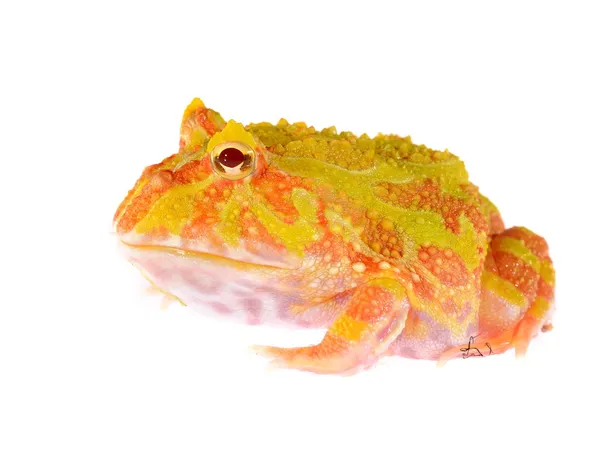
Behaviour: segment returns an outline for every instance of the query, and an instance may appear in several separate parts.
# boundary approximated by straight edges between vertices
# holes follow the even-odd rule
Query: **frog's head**
[[[182,121],[179,152],[145,169],[135,185],[120,205],[114,218],[116,230],[122,242],[131,246],[184,250],[198,255],[247,263],[280,267],[296,267],[304,251],[320,238],[319,223],[322,218],[320,202],[312,191],[310,180],[291,176],[270,164],[271,156],[259,139],[240,124],[233,121],[225,122],[218,113],[205,107],[201,100],[195,98],[185,110]]]

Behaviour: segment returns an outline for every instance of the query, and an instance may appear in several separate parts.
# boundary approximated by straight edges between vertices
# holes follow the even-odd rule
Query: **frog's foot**
[[[512,330],[490,338],[481,334],[474,336],[464,344],[448,348],[439,357],[437,363],[437,367],[442,367],[450,360],[458,358],[485,357],[494,354],[501,354],[513,347],[511,340],[513,332]]]
[[[341,314],[334,320],[323,339],[319,344],[313,346],[292,348],[284,348],[260,346],[254,347],[255,351],[265,356],[273,358],[272,365],[276,367],[292,368],[320,373],[350,374],[371,366],[384,354],[388,346],[403,330],[409,308],[409,304],[404,290],[399,283],[393,280],[386,279],[372,281],[355,289],[348,303]]]
[[[554,308],[554,269],[548,253],[548,246],[543,238],[522,227],[514,227],[492,237],[486,259],[482,280],[482,300],[479,312],[479,341],[488,342],[496,355],[514,347],[517,358],[524,356],[530,342],[541,331],[547,331],[552,328],[550,323]],[[449,349],[440,356],[440,362],[459,356],[455,349]]]
[[[546,298],[540,296],[535,299],[532,305],[527,311],[525,315],[515,328],[512,340],[512,344],[515,349],[515,354],[517,358],[521,358],[525,356],[529,344],[540,332],[546,332],[552,330],[552,325],[550,321],[550,317],[553,312],[553,303],[549,302]]]

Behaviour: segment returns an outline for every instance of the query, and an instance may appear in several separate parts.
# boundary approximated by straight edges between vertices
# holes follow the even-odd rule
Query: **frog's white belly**
[[[216,313],[229,319],[249,324],[293,325],[308,327],[310,323],[290,314],[289,306],[297,300],[292,290],[285,292],[275,283],[271,271],[281,269],[255,266],[250,270],[241,270],[234,264],[229,264],[223,260],[150,247],[138,247],[122,245],[128,259],[133,264],[159,289],[176,297],[191,308],[198,310],[204,315]]]

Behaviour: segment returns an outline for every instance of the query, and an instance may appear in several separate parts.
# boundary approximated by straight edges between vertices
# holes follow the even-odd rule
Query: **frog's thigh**
[[[533,339],[543,327],[549,327],[554,304],[554,271],[545,240],[527,229],[520,227],[514,227],[494,236],[491,241],[482,278],[482,299],[480,307],[479,322],[480,333],[491,338],[503,336],[510,340],[510,345],[505,348],[514,347],[518,356],[524,354],[531,339]]]
[[[355,289],[344,309],[332,323],[321,342],[314,346],[291,348],[263,347],[255,347],[256,351],[266,356],[274,358],[274,365],[325,373],[348,373],[374,364],[385,351],[391,342],[402,332],[409,309],[409,304],[404,289],[397,280],[381,279],[371,281]]]

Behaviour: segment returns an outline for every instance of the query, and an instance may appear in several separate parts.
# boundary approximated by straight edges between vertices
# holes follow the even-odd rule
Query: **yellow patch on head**
[[[214,181],[214,177],[209,177],[202,182],[176,186],[169,190],[157,200],[145,217],[136,225],[135,230],[138,233],[143,234],[151,232],[157,228],[162,227],[170,233],[174,235],[180,235],[183,226],[189,221],[193,214],[195,208],[197,195],[201,192]]]
[[[255,216],[265,227],[271,236],[280,241],[291,252],[301,255],[304,253],[304,249],[308,246],[321,238],[321,233],[319,229],[302,217],[298,218],[295,223],[291,224],[285,223],[278,217],[264,204],[259,201],[251,205],[250,209]]]
[[[317,223],[318,221],[317,213],[318,209],[318,199],[317,195],[304,189],[294,188],[292,192],[292,201],[299,214],[310,223]]]
[[[218,145],[228,142],[241,142],[256,150],[257,144],[252,135],[252,134],[245,130],[244,126],[237,122],[230,120],[222,131],[215,134],[210,140],[207,147],[207,151],[210,152]]]

